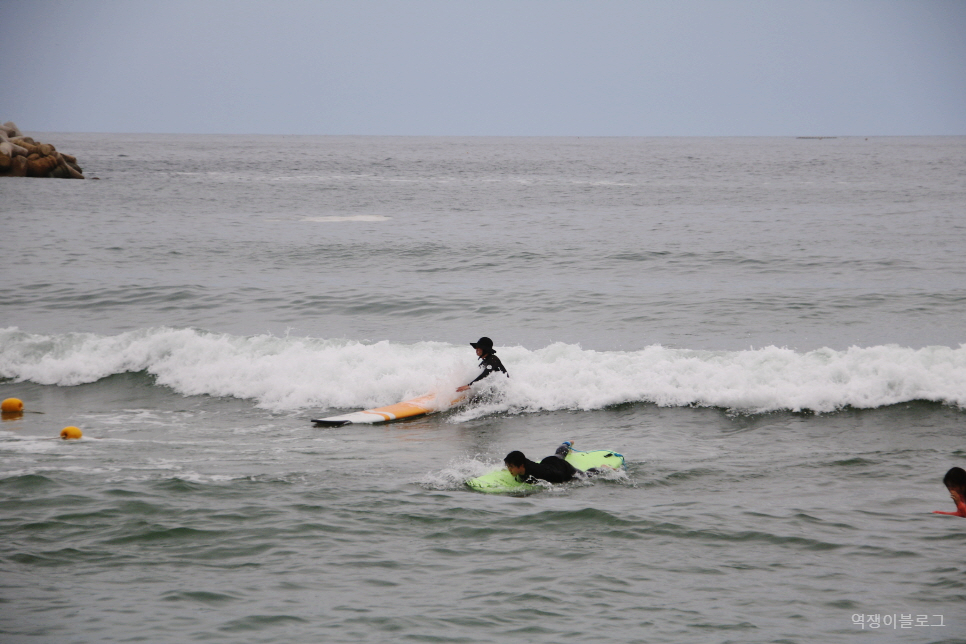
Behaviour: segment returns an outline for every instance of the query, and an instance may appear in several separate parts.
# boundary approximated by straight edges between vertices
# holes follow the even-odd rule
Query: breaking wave
[[[536,350],[519,347],[497,347],[512,377],[498,382],[501,394],[485,405],[488,412],[528,412],[550,410],[591,410],[624,403],[651,403],[662,406],[705,406],[754,413],[782,410],[828,412],[847,407],[869,409],[920,399],[966,408],[966,345],[915,349],[893,345],[801,352],[772,346],[741,351],[703,351],[650,346],[638,351],[593,351],[571,344],[556,343]],[[157,383],[183,395],[227,396],[252,400],[261,407],[281,411],[315,408],[362,408],[390,404],[410,397],[463,384],[479,372],[469,347],[436,342],[400,343],[260,335],[243,337],[197,330],[160,327],[107,336],[87,333],[44,335],[26,333],[14,328],[0,329],[0,378],[69,387],[127,372],[147,372]]]

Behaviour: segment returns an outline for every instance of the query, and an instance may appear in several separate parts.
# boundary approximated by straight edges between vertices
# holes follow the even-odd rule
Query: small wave
[[[246,617],[232,620],[221,626],[218,630],[229,633],[255,631],[295,624],[307,624],[311,622],[301,617],[290,615],[253,615]]]
[[[61,484],[46,476],[30,471],[23,470],[7,472],[5,476],[0,477],[0,489],[6,493],[11,495],[41,491],[45,491],[62,486]]]
[[[381,222],[390,220],[391,217],[379,215],[352,215],[350,216],[320,216],[306,217],[300,220],[306,222],[326,223],[341,222]]]
[[[628,403],[722,408],[742,413],[762,413],[780,410],[823,413],[850,407],[868,409],[921,400],[966,408],[966,346],[909,348],[892,345],[801,352],[773,346],[742,351],[704,351],[650,346],[638,351],[596,351],[557,342],[536,351],[517,346],[500,348],[500,355],[513,377],[495,381],[499,395],[469,406],[450,417],[459,423],[485,415],[563,410],[595,410]],[[91,334],[35,335],[14,328],[0,329],[0,377],[9,381],[68,386],[94,382],[118,374],[143,372],[182,395],[226,396],[253,400],[261,407],[282,412],[305,409],[356,409],[385,405],[433,391],[445,391],[466,382],[477,373],[476,361],[466,347],[432,341],[411,344],[261,335],[247,337],[163,327],[106,336]]]
[[[205,591],[169,591],[161,596],[162,601],[175,602],[185,602],[201,604],[211,606],[221,606],[241,599],[234,594]]]
[[[134,532],[128,530],[123,536],[106,539],[103,543],[107,545],[120,545],[134,543],[168,542],[179,543],[187,543],[191,544],[217,540],[225,535],[225,531],[217,530],[206,530],[182,526],[170,527],[155,525],[149,525]]]

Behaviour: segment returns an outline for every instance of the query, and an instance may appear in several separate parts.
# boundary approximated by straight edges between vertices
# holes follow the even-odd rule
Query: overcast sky
[[[560,135],[709,136],[756,135],[966,135],[966,0],[407,0],[264,0],[0,0],[0,121],[12,120],[27,131],[90,132],[422,135]]]

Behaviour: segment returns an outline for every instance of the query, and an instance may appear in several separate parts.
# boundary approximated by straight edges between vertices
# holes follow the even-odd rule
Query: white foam
[[[0,452],[8,453],[27,454],[38,454],[54,452],[59,449],[64,441],[58,437],[54,438],[50,437],[34,437],[36,436],[23,437],[12,434],[6,434],[0,441]]]
[[[923,399],[966,408],[966,346],[913,349],[894,345],[850,348],[844,351],[825,349],[801,353],[785,348],[769,347],[739,351],[696,351],[652,346],[633,352],[585,350],[576,345],[558,343],[536,350],[519,347],[498,348],[512,378],[491,378],[497,395],[454,416],[461,421],[482,415],[550,410],[589,410],[629,402],[648,402],[663,406],[710,406],[750,412],[781,410],[828,412],[845,407],[872,408]],[[0,377],[64,387],[90,382],[118,373],[148,371],[162,384],[184,395],[228,396],[253,400],[261,407],[278,411],[327,408],[354,409],[385,405],[433,391],[449,391],[478,374],[476,360],[467,346],[430,342],[410,344],[257,335],[244,337],[186,329],[144,329],[114,336],[88,334],[34,335],[10,328],[0,330]]]
[[[422,485],[431,489],[436,489],[440,490],[461,488],[467,480],[486,474],[503,466],[502,462],[492,461],[483,461],[472,458],[463,457],[450,462],[443,470],[426,473],[418,482]]]
[[[35,475],[46,476],[52,473],[65,473],[85,475],[112,475],[122,471],[121,469],[108,467],[95,467],[65,466],[61,465],[53,466],[48,463],[15,470],[8,469],[0,472],[0,480],[7,479],[13,479],[21,477]],[[116,477],[110,477],[105,480],[123,480]]]

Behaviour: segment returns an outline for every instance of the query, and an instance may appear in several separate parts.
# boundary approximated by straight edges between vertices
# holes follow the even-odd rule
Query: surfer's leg
[[[573,443],[570,441],[565,441],[557,448],[554,455],[562,459],[563,459],[570,453],[571,447]]]

